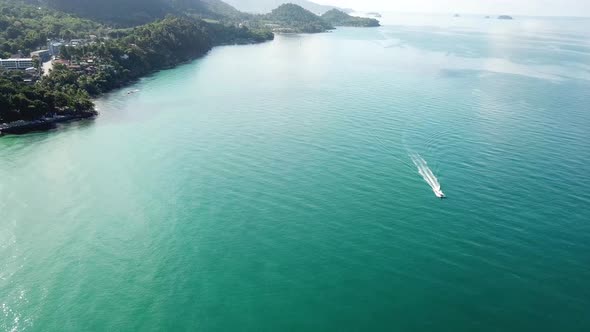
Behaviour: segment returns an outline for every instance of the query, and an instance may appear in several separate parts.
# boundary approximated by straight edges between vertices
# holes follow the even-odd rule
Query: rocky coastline
[[[95,110],[89,110],[91,111],[74,112],[47,117],[29,121],[22,120],[0,124],[0,136],[11,134],[19,135],[37,131],[45,131],[56,128],[57,124],[86,119],[94,119],[99,113]]]

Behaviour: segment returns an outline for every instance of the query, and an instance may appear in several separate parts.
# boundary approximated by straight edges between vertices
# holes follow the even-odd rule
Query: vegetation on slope
[[[348,14],[337,9],[333,9],[321,15],[321,18],[330,24],[336,26],[359,27],[376,27],[380,26],[379,21],[373,18],[368,18],[356,17],[348,15]]]
[[[48,38],[59,38],[70,39],[74,38],[87,37],[89,33],[99,33],[103,28],[100,24],[50,9],[26,5],[20,1],[16,1],[0,0],[0,58],[5,58],[20,51],[25,55],[39,47],[45,45]]]
[[[246,28],[229,27],[184,17],[168,17],[164,19],[132,29],[126,36],[118,40],[113,40],[78,48],[65,48],[63,54],[63,59],[78,62],[82,59],[90,56],[99,62],[100,69],[93,73],[81,75],[71,84],[94,95],[106,92],[159,69],[167,68],[203,55],[216,45],[235,43],[252,43],[265,41],[273,38],[272,33],[252,31]],[[63,81],[63,76],[55,76],[53,72],[46,80],[56,82]]]
[[[66,114],[74,112],[88,112],[92,110],[93,105],[88,94],[83,90],[79,89],[75,86],[67,85],[56,86],[47,82],[33,85],[28,85],[22,84],[21,72],[14,72],[0,76],[0,123],[22,120],[33,120],[45,116],[55,114]]]
[[[35,83],[25,81],[25,72],[0,70],[0,123],[22,120],[33,120],[58,115],[93,114],[92,97],[122,86],[147,74],[204,55],[215,45],[256,43],[272,39],[273,35],[268,27],[293,32],[315,33],[333,29],[330,23],[302,7],[292,4],[283,4],[267,15],[244,14],[218,0],[25,0],[0,0],[0,56],[5,57],[20,50],[25,56],[31,51],[44,47],[49,39],[87,39],[81,45],[62,47],[61,58],[50,73]],[[114,29],[103,22],[130,28]],[[87,38],[91,34],[96,36],[91,40]],[[73,12],[87,18],[76,17]],[[137,26],[138,22],[150,22]]]
[[[231,5],[239,10],[244,12],[265,14],[270,12],[274,9],[285,3],[291,3],[300,6],[313,13],[320,15],[337,7],[318,4],[314,2],[306,0],[225,0],[225,2]],[[352,9],[342,9],[340,10],[352,12]]]
[[[189,15],[201,18],[218,19],[235,19],[244,15],[234,8],[220,0],[35,0],[40,4],[48,6],[55,9],[110,24],[122,26],[131,26],[145,24],[163,18],[167,15],[176,15],[178,16]]]
[[[170,17],[131,29],[118,31],[123,35],[117,39],[109,39],[79,47],[62,47],[62,64],[56,64],[50,74],[31,86],[23,82],[23,72],[8,72],[0,73],[0,123],[21,120],[33,120],[48,116],[81,112],[91,112],[93,105],[90,99],[90,95],[97,95],[122,86],[153,71],[173,66],[177,64],[203,55],[216,45],[235,43],[252,43],[273,39],[273,34],[268,31],[256,31],[231,25],[209,23],[188,17]]]
[[[281,27],[289,29],[293,32],[304,33],[312,33],[323,32],[334,28],[333,26],[323,20],[318,16],[307,10],[295,4],[283,4],[263,17],[267,20],[281,25]]]
[[[208,11],[214,13],[219,16],[220,15],[226,18],[242,18],[248,15],[241,12],[234,7],[221,0],[201,0],[201,2],[205,4]],[[190,1],[192,0],[187,0]]]

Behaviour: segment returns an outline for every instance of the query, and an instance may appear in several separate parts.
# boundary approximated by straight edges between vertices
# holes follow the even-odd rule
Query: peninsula
[[[274,39],[274,33],[288,32],[299,33],[317,33],[334,29],[333,14],[321,17],[297,5],[285,3],[268,14],[260,15],[244,13],[219,0],[196,0],[192,1],[158,0],[137,1],[133,0],[27,0],[0,0],[0,10],[4,15],[0,17],[0,116],[0,134],[25,132],[50,128],[60,122],[96,116],[92,99],[104,93],[124,86],[154,71],[169,68],[204,55],[214,47],[220,45],[260,43]],[[344,22],[351,26],[365,25],[353,20]],[[350,16],[338,10],[340,16],[350,20]],[[113,8],[126,9],[113,11]]]

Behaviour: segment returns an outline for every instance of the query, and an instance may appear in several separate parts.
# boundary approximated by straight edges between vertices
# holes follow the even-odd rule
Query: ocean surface
[[[94,121],[73,123],[56,131],[0,138],[0,331],[562,331],[590,331],[590,34],[590,19],[517,17],[514,21],[465,17],[392,16],[384,19],[386,26],[373,29],[343,28],[330,33],[311,35],[280,35],[272,42],[258,45],[218,47],[197,61],[155,74],[96,101],[101,115]],[[449,199],[439,200],[434,193],[439,185]]]

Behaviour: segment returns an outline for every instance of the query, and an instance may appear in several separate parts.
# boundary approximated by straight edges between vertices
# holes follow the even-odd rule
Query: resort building
[[[1,67],[7,70],[12,70],[21,69],[23,70],[34,66],[33,63],[33,59],[31,58],[12,58],[8,59],[0,59],[0,67]]]
[[[55,56],[60,54],[60,48],[64,45],[62,42],[56,41],[50,41],[48,44],[48,48],[50,55]]]
[[[50,60],[51,56],[49,50],[38,50],[40,51],[35,51],[30,53],[30,57],[33,58],[39,57],[37,58],[39,58],[41,62],[45,62]]]

